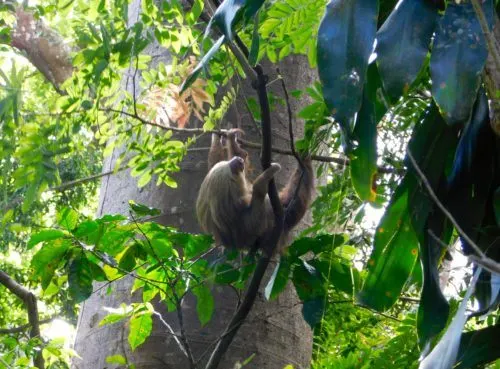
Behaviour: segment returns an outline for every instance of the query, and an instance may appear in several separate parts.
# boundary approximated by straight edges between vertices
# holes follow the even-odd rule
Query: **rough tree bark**
[[[104,306],[114,307],[134,301],[135,297],[130,295],[131,279],[124,279],[114,284],[112,292],[108,294],[105,289],[96,293],[82,305],[75,345],[76,350],[82,359],[73,361],[76,369],[95,369],[116,367],[106,363],[106,356],[122,354],[139,369],[151,368],[189,369],[188,361],[164,326],[155,321],[152,335],[146,343],[131,354],[127,342],[128,328],[124,322],[101,327],[97,325],[105,315]],[[300,303],[293,289],[290,285],[277,301],[267,302],[261,293],[250,316],[243,325],[219,368],[234,368],[236,363],[256,354],[247,368],[276,369],[291,363],[296,368],[309,368],[312,346],[312,332],[302,318]],[[99,215],[113,213],[127,214],[128,210],[128,199],[162,209],[165,214],[159,221],[179,228],[188,232],[199,232],[194,210],[194,201],[207,169],[206,151],[196,151],[185,157],[180,173],[176,177],[178,189],[172,190],[152,184],[141,189],[137,188],[136,182],[126,171],[105,178],[101,186]],[[216,303],[216,310],[211,322],[205,327],[200,327],[195,308],[195,302],[192,297],[185,299],[183,306],[184,323],[194,358],[203,358],[199,367],[203,369],[203,363],[208,357],[214,342],[221,333],[234,312],[238,300],[234,290],[217,286],[214,291]],[[283,76],[290,76],[287,83],[290,90],[310,85],[316,72],[309,70],[305,58],[290,57],[280,66]],[[229,115],[231,122],[246,129],[248,138],[259,142],[259,137],[243,104],[238,104]],[[283,109],[273,113],[273,123],[276,145],[283,148],[290,148],[286,142],[288,117]],[[280,162],[283,168],[278,177],[278,187],[282,186],[296,165],[290,156],[276,156],[275,160]],[[167,314],[161,304],[155,304],[158,309],[176,332],[180,332],[176,313]],[[103,170],[111,170],[120,152],[115,151],[106,161]],[[138,12],[140,1],[134,1],[129,12],[131,20]],[[253,166],[256,171],[260,171],[258,152],[252,151]],[[168,60],[166,53],[156,47],[148,51],[156,55],[163,53]],[[249,86],[245,86],[245,96],[256,95]],[[209,146],[209,136],[200,141],[200,147]],[[130,91],[133,71],[130,71],[126,88]],[[277,82],[273,88],[276,95],[283,96]],[[276,73],[267,67],[271,81]],[[302,127],[297,127],[296,136],[301,137]],[[292,102],[294,111],[298,112],[299,106]],[[302,122],[297,121],[296,126],[301,126]]]

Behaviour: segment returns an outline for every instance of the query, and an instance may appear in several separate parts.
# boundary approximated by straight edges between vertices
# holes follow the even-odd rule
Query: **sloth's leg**
[[[252,199],[252,203],[256,202],[262,202],[264,199],[268,191],[268,187],[269,183],[276,173],[281,170],[281,166],[277,163],[272,163],[271,166],[258,176],[253,184]]]
[[[213,133],[212,136],[211,146],[209,151],[208,158],[208,170],[209,170],[217,163],[221,161],[226,160],[227,153],[227,149],[222,145],[220,138],[218,134]]]
[[[244,131],[240,129],[232,129],[228,131],[227,136],[227,138],[228,160],[235,156],[239,156],[240,157],[246,161],[248,154],[238,143],[237,140],[239,136],[244,134]]]

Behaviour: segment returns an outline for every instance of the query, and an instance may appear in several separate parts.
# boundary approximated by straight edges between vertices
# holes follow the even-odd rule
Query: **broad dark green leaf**
[[[499,225],[500,227],[500,187],[498,188],[497,188],[494,194],[493,201],[493,206],[497,223],[497,225]]]
[[[377,229],[374,242],[374,249],[368,263],[368,272],[363,289],[358,297],[361,302],[377,310],[385,310],[394,304],[413,270],[418,254],[419,236],[423,239],[424,225],[427,219],[431,204],[426,193],[422,191],[414,175],[410,170],[396,190],[383,218]],[[430,178],[431,183],[438,183],[443,174],[443,169],[447,152],[453,147],[454,129],[446,126],[440,119],[437,109],[433,104],[423,115],[421,126],[417,128],[410,144],[410,150],[422,169]]]
[[[190,259],[200,255],[209,249],[213,245],[213,240],[211,236],[205,235],[199,235],[187,233],[177,232],[179,233],[172,233],[170,236],[171,241],[175,244],[175,246],[183,248],[185,258]]]
[[[57,239],[52,241],[45,243],[41,249],[34,255],[31,262],[31,266],[33,269],[33,277],[42,279],[41,280],[42,289],[46,289],[49,285],[54,275],[55,271],[59,265],[63,257],[69,249],[71,245],[70,241],[66,239]]]
[[[417,318],[417,329],[421,347],[423,347],[445,327],[449,312],[448,302],[440,289],[438,264],[442,257],[444,250],[440,243],[428,234],[430,230],[446,244],[451,235],[451,228],[446,225],[444,215],[435,208],[434,201],[430,198],[427,190],[422,184],[412,164],[407,158],[408,173],[404,179],[408,184],[412,195],[409,202],[412,226],[416,233],[419,241],[423,284]],[[409,145],[409,149],[425,177],[436,193],[442,197],[442,193],[446,187],[445,168],[450,166],[451,154],[457,143],[457,129],[447,125],[439,113],[437,106],[433,103],[423,114],[420,125],[415,131]]]
[[[235,282],[239,279],[240,273],[238,269],[234,266],[230,264],[216,264],[215,271],[215,282],[219,284],[230,284]]]
[[[252,41],[250,50],[248,58],[248,61],[251,66],[255,66],[257,64],[260,45],[259,26],[259,17],[258,12],[257,14],[254,21],[254,27],[252,37]]]
[[[449,189],[446,200],[444,203],[466,234],[474,240],[478,237],[483,220],[487,209],[487,205],[491,206],[490,196],[496,188],[493,184],[497,153],[495,136],[490,124],[489,116],[488,99],[482,89],[478,95],[471,120],[462,133],[456,152],[452,170],[449,180]],[[464,251],[468,256],[472,251],[466,241],[462,239],[462,244]]]
[[[374,248],[367,265],[368,271],[362,291],[357,296],[361,303],[379,311],[383,311],[391,307],[397,300],[401,291],[412,271],[418,256],[418,240],[411,223],[408,207],[409,187],[407,181],[403,181],[396,191],[376,231],[374,243]]]
[[[403,94],[407,92],[409,87],[418,75],[429,49],[431,38],[435,30],[439,16],[436,6],[425,0],[403,0],[384,23],[377,33],[377,44],[376,48],[377,62],[385,88],[390,97],[396,100]]]
[[[475,368],[500,358],[500,340],[498,339],[500,336],[500,324],[496,324],[496,325],[481,329],[464,333],[462,335],[460,343],[459,350],[457,357],[457,364],[454,368],[458,369]]]
[[[156,216],[160,214],[161,214],[161,210],[141,204],[136,203],[132,200],[130,200],[129,203],[130,209],[137,215],[141,217],[148,216]]]
[[[359,272],[355,269],[353,269],[337,260],[313,260],[309,263],[320,272],[325,280],[329,282],[333,287],[352,296],[360,287],[360,279]]]
[[[378,8],[378,1],[372,0],[331,0],[327,6],[325,14],[321,22],[318,33],[317,49],[318,71],[323,87],[323,93],[327,106],[342,128],[345,139],[349,140],[352,132],[351,122],[361,106],[362,94],[369,57],[372,51],[375,37]]]
[[[233,31],[236,25],[242,20],[244,22],[248,21],[252,17],[253,17],[263,4],[265,0],[225,0],[218,8],[215,13],[212,20],[229,40],[233,40]]]
[[[366,201],[375,202],[376,198],[375,182],[377,171],[377,124],[387,110],[384,103],[380,101],[380,97],[383,93],[380,78],[376,65],[372,63],[369,67],[367,82],[363,94],[362,106],[357,116],[354,131],[354,138],[358,144],[352,152],[351,157],[350,170],[352,183],[355,190],[361,200]]]
[[[405,179],[408,183],[412,194],[409,204],[412,224],[419,241],[420,255],[423,283],[417,319],[417,329],[421,347],[423,347],[445,327],[449,312],[449,305],[440,288],[438,265],[445,251],[439,242],[429,235],[430,230],[446,244],[451,235],[451,228],[446,225],[444,215],[436,209],[434,202],[429,195],[427,189],[423,187],[413,165],[407,159],[408,173]],[[434,191],[441,197],[446,187],[445,168],[451,165],[451,154],[457,145],[457,128],[446,124],[439,113],[437,106],[433,103],[423,114],[421,125],[415,131],[409,145],[409,149]]]
[[[207,286],[203,285],[199,285],[192,289],[193,294],[196,296],[197,300],[196,308],[198,317],[202,326],[206,325],[210,321],[214,311],[215,304],[213,296],[210,290]]]
[[[293,261],[299,257],[309,252],[313,252],[314,254],[318,254],[326,251],[330,251],[344,244],[347,239],[346,235],[342,234],[324,234],[313,237],[303,237],[298,239],[293,242],[291,246],[287,248],[287,252]]]
[[[479,22],[471,2],[464,2],[457,4],[449,2],[444,16],[440,22],[435,37],[430,66],[432,82],[432,94],[443,116],[448,124],[462,124],[468,122],[476,97],[480,81],[480,74],[484,67],[488,53],[486,42]],[[482,6],[491,28],[493,17],[493,8],[491,0],[486,0]]]
[[[300,264],[295,266],[292,279],[298,295],[302,302],[325,296],[326,292],[324,280],[320,272],[315,268],[304,260],[300,260]]]
[[[285,288],[290,278],[291,270],[291,266],[290,259],[285,256],[281,256],[279,263],[277,264],[269,281],[265,289],[265,297],[269,300],[275,299]]]
[[[191,86],[198,77],[201,71],[208,68],[209,62],[224,42],[225,40],[225,36],[221,36],[217,41],[204,56],[197,66],[193,70],[189,76],[186,79],[182,85],[180,91],[181,95],[185,90]]]
[[[153,322],[152,321],[152,313],[148,312],[144,313],[141,313],[137,315],[133,315],[130,320],[130,324],[129,331],[128,341],[133,352],[138,346],[144,343],[146,339],[150,336],[152,329]]]
[[[90,262],[90,267],[92,276],[94,280],[100,282],[107,281],[108,279],[105,272],[103,270],[100,266],[93,262],[94,261],[89,260]]]
[[[93,288],[92,284],[93,278],[91,264],[83,253],[79,253],[77,257],[72,261],[69,267],[68,278],[68,282],[69,286],[68,290],[72,299],[75,303],[79,303],[87,299],[92,294]]]
[[[64,237],[65,233],[59,230],[55,229],[48,229],[37,233],[31,236],[30,240],[28,241],[27,248],[29,250],[33,248],[36,245],[41,242],[53,240]]]
[[[320,322],[324,315],[326,305],[325,298],[317,298],[309,300],[303,302],[302,311],[303,316],[305,321],[308,323],[311,328],[313,328]]]
[[[126,249],[122,254],[121,253],[117,259],[119,268],[126,271],[132,271],[136,265],[136,252],[138,248],[139,247],[135,244],[126,248]]]

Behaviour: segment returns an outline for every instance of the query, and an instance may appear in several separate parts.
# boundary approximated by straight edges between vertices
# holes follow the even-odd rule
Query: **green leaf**
[[[148,312],[144,312],[132,316],[130,320],[130,325],[129,332],[128,341],[133,352],[138,346],[144,343],[146,339],[150,336],[152,329],[153,324],[152,317],[152,313]]]
[[[294,268],[292,280],[296,289],[299,298],[303,301],[314,299],[325,296],[326,292],[324,280],[320,272],[315,268],[304,260],[300,260],[300,264]]]
[[[316,254],[323,252],[328,252],[344,244],[347,240],[347,236],[343,234],[325,234],[312,237],[303,237],[295,240],[289,248],[287,248],[288,255],[294,260],[303,255],[309,252]]]
[[[500,340],[497,338],[500,337],[500,324],[496,324],[496,325],[481,329],[467,332],[463,334],[460,341],[460,345],[457,357],[457,365],[453,368],[460,369],[473,368],[480,367],[488,363],[492,362],[500,357]]]
[[[316,298],[310,300],[304,301],[302,308],[302,312],[304,319],[309,325],[313,329],[322,319],[324,315],[326,305],[325,298]]]
[[[221,284],[230,284],[236,282],[239,278],[240,274],[239,270],[230,264],[216,264],[214,273],[215,275],[214,279],[216,283]]]
[[[48,229],[37,233],[31,236],[30,240],[28,241],[27,248],[29,250],[39,243],[43,242],[57,239],[65,237],[65,233],[59,230],[55,229]]]
[[[376,23],[378,11],[378,2],[373,0],[331,0],[327,6],[325,14],[321,22],[318,33],[317,50],[318,71],[323,87],[323,94],[327,105],[333,116],[340,125],[345,139],[349,141],[352,131],[351,122],[361,106],[362,94],[369,57],[372,51],[376,30]]]
[[[73,232],[74,236],[83,241],[87,244],[91,245],[95,245],[101,235],[102,235],[100,231],[99,224],[95,221],[86,221],[79,223]]]
[[[351,296],[353,296],[356,290],[361,287],[359,272],[355,269],[336,260],[332,260],[330,261],[313,259],[309,263],[317,270],[321,273],[324,279],[328,281],[335,288]]]
[[[132,211],[137,215],[141,217],[148,216],[156,216],[161,214],[161,210],[141,204],[136,204],[133,200],[129,200],[129,206]]]
[[[432,94],[444,118],[449,124],[466,123],[470,118],[473,105],[475,101],[480,82],[481,74],[485,64],[488,53],[486,42],[479,22],[471,2],[463,2],[459,5],[449,1],[445,14],[440,23],[435,37],[430,66],[432,82]],[[483,2],[483,9],[491,29],[493,17],[492,1]]]
[[[361,108],[357,116],[354,131],[354,137],[357,141],[357,146],[352,152],[351,157],[350,170],[352,183],[354,188],[360,199],[364,201],[375,202],[377,195],[375,189],[375,182],[377,171],[377,123],[382,116],[386,109],[383,103],[378,104],[383,108],[376,109],[379,93],[382,89],[379,75],[375,64],[372,64],[369,68],[367,83],[363,93],[363,99]],[[381,116],[376,116],[378,111]]]
[[[173,243],[177,246],[183,248],[185,259],[190,259],[198,256],[207,251],[213,244],[213,240],[211,236],[205,235],[199,235],[187,233],[178,232],[171,235],[171,239]]]
[[[118,260],[118,265],[120,269],[124,270],[129,272],[133,270],[136,265],[136,260],[135,260],[137,248],[138,247],[134,244],[126,248],[124,252],[117,258]]]
[[[100,266],[89,260],[90,262],[90,268],[93,279],[99,282],[109,281],[108,280],[108,279],[105,272],[104,271]]]
[[[76,227],[78,220],[78,213],[72,209],[67,207],[62,209],[57,213],[57,223],[62,227],[69,231],[72,231]]]
[[[439,18],[438,9],[430,1],[414,0],[403,0],[384,23],[377,33],[377,61],[384,85],[387,92],[395,102],[402,94],[407,92],[411,84],[416,78],[429,51],[429,45]]]
[[[438,266],[444,251],[441,245],[434,238],[429,236],[429,231],[433,232],[435,236],[441,238],[445,244],[449,240],[451,228],[445,225],[445,220],[441,212],[433,211],[435,207],[434,201],[430,198],[427,189],[422,186],[420,179],[412,164],[408,162],[408,173],[402,182],[408,183],[410,196],[409,205],[412,225],[419,240],[421,266],[423,283],[417,319],[417,329],[421,347],[423,347],[443,329],[447,321],[449,310],[449,305],[440,288]],[[447,126],[434,103],[424,112],[421,125],[415,131],[409,145],[410,150],[419,167],[436,193],[446,187],[445,168],[450,167],[451,155],[457,143],[457,133],[455,127]]]
[[[192,289],[193,294],[196,296],[197,300],[196,308],[198,317],[202,326],[206,325],[210,321],[213,314],[215,305],[213,296],[210,290],[207,286],[203,285],[199,285]]]
[[[33,269],[33,277],[42,279],[41,280],[42,289],[46,289],[49,285],[54,275],[55,271],[59,265],[63,257],[69,249],[71,245],[70,241],[65,239],[57,239],[46,243],[42,247],[33,257],[31,262],[31,266]]]
[[[254,21],[254,25],[252,37],[252,41],[248,59],[248,61],[251,66],[255,66],[257,62],[260,45],[260,39],[258,30],[259,28],[259,19],[258,12],[257,14]]]
[[[118,322],[128,317],[129,315],[129,313],[112,313],[107,315],[99,322],[99,326],[105,326],[103,325],[113,324]]]
[[[126,359],[124,356],[120,355],[114,355],[106,357],[106,363],[113,364],[121,365],[125,366],[127,363]]]
[[[463,130],[457,147],[449,181],[449,188],[447,198],[444,204],[450,211],[465,233],[474,240],[483,232],[480,228],[485,217],[491,209],[486,206],[490,204],[491,194],[494,190],[496,163],[498,155],[495,135],[491,127],[489,116],[488,98],[482,88],[479,93],[473,110],[473,114],[470,122]],[[462,240],[463,248],[467,255],[472,252],[468,243]],[[486,245],[487,249],[492,245]]]
[[[493,201],[493,206],[497,223],[497,225],[499,225],[500,227],[500,187],[498,188],[497,188],[494,194]]]
[[[80,303],[90,297],[93,291],[93,287],[92,284],[93,280],[91,264],[82,251],[72,262],[69,267],[68,280],[69,287],[68,290],[72,300],[76,303]]]
[[[281,256],[279,262],[276,266],[270,279],[265,289],[265,295],[266,299],[271,300],[275,299],[285,288],[290,278],[291,272],[291,266],[290,259],[285,256]]]
[[[412,227],[408,210],[409,187],[407,182],[403,182],[397,189],[376,231],[374,243],[374,248],[367,265],[368,271],[362,291],[358,295],[359,302],[379,311],[387,310],[396,302],[403,287],[412,271],[418,256],[418,239]]]

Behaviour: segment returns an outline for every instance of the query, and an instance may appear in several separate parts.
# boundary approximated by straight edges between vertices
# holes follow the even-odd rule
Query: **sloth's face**
[[[245,167],[245,163],[243,158],[236,156],[235,155],[228,163],[230,169],[232,174],[237,176],[238,175],[244,171]]]

